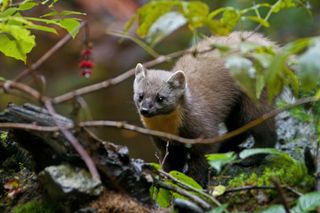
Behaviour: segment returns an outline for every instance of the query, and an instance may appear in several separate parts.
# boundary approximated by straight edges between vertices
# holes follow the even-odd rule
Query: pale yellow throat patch
[[[145,127],[154,130],[156,130],[169,133],[178,135],[179,131],[179,127],[181,126],[182,122],[182,114],[179,106],[177,109],[171,113],[166,115],[160,115],[148,118],[146,117],[141,116],[142,123],[143,123]]]

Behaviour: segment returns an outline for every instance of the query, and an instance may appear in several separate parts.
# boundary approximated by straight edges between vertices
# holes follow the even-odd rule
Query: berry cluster
[[[92,53],[91,49],[90,47],[86,47],[81,53],[81,58],[82,58],[79,65],[81,69],[80,75],[89,78],[92,73],[92,69],[94,65],[90,57]]]

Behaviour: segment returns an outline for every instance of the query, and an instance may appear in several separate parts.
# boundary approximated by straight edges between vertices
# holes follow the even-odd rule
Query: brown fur
[[[179,59],[171,72],[152,70],[146,72],[148,79],[143,86],[148,94],[157,93],[152,89],[159,88],[165,84],[167,79],[171,76],[173,72],[180,70],[184,72],[186,80],[186,87],[182,96],[173,113],[170,119],[159,119],[162,115],[156,115],[150,118],[141,117],[145,126],[154,129],[174,133],[187,138],[210,138],[218,135],[218,125],[224,122],[230,132],[267,112],[273,108],[267,103],[265,91],[263,93],[259,104],[257,105],[248,98],[234,81],[225,67],[223,57],[221,57],[219,51],[215,50],[204,54],[199,54],[195,57],[192,55],[185,55]],[[273,147],[276,141],[276,135],[274,125],[274,121],[272,119],[254,128],[249,132],[222,143],[213,145],[198,145],[188,148],[184,145],[179,143],[171,143],[169,147],[169,154],[164,165],[166,170],[175,170],[184,171],[203,185],[206,185],[208,174],[208,165],[204,155],[210,153],[232,151],[238,151],[238,146],[250,133],[255,138],[255,147]],[[236,32],[226,37],[211,37],[203,40],[195,47],[199,52],[208,49],[213,43],[223,45],[233,45],[241,43],[240,33]],[[255,34],[250,37],[248,41],[269,46],[274,44],[259,34]],[[165,156],[165,141],[159,138],[155,138],[156,144],[162,153]],[[247,37],[251,32],[244,32],[242,37]],[[176,126],[179,125],[178,132]],[[168,114],[164,116],[168,118]]]

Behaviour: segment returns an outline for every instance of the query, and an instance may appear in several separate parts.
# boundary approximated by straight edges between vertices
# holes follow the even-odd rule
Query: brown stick
[[[85,163],[91,174],[94,179],[100,180],[100,176],[94,162],[87,152],[82,146],[79,142],[78,140],[69,130],[65,129],[55,117],[54,114],[56,114],[51,102],[48,100],[44,102],[44,104],[48,111],[51,115],[60,131],[64,136],[71,144],[73,147],[79,154]]]
[[[114,78],[103,81],[98,83],[83,87],[56,97],[52,100],[53,104],[57,104],[62,103],[74,98],[74,97],[83,95],[91,93],[120,83],[134,75],[135,71],[135,69],[131,69]],[[151,67],[168,61],[183,55],[188,54],[192,54],[196,52],[193,50],[181,50],[183,51],[178,51],[164,56],[160,56],[153,60],[144,63],[142,64],[146,67]],[[196,54],[202,54],[209,51],[212,51],[211,47],[210,50],[200,51],[202,52],[200,52]]]
[[[113,121],[85,121],[78,124],[81,127],[95,127],[102,126],[121,129],[124,129],[140,133],[146,135],[160,137],[179,142],[187,144],[193,144],[204,143],[202,144],[218,143],[242,133],[258,125],[282,112],[294,107],[307,103],[319,101],[319,98],[311,97],[306,97],[308,98],[298,99],[295,104],[290,104],[280,109],[276,109],[265,114],[258,118],[239,128],[235,130],[213,138],[209,138],[205,139],[201,138],[193,139],[184,138],[176,135],[163,132],[155,130],[152,130],[137,126],[129,124],[125,122]],[[10,123],[5,124],[7,125],[0,124],[0,128],[10,128],[19,127],[14,124],[10,125]],[[34,130],[41,131],[40,129],[46,129],[42,127],[38,129],[33,125],[24,125],[24,128],[29,128]],[[56,131],[55,129],[47,129],[45,130]],[[70,126],[65,129],[74,128]]]
[[[226,190],[224,194],[238,192],[242,191],[255,190],[274,190],[277,188],[273,186],[241,186],[243,187],[233,188]],[[299,197],[303,195],[303,194],[288,186],[284,186],[280,186],[283,188]]]
[[[39,100],[41,99],[41,95],[38,91],[27,85],[22,83],[17,82],[7,81],[4,82],[0,81],[0,89],[1,87],[3,88],[5,92],[9,93],[10,91],[10,89],[15,89],[20,91],[30,96],[35,100]]]
[[[290,207],[287,201],[287,199],[283,190],[279,182],[276,178],[272,178],[272,181],[275,187],[279,194],[283,205],[285,209],[286,213],[290,213],[291,211],[290,212]]]

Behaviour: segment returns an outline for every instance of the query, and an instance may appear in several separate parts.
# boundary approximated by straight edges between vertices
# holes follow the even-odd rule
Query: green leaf
[[[8,134],[9,136],[8,132],[2,131],[0,133],[0,142],[4,142],[8,140]]]
[[[234,8],[228,7],[223,10],[223,14],[221,18],[217,20],[215,19],[208,19],[206,25],[207,23],[208,28],[214,33],[220,35],[226,35],[230,33],[236,26],[240,19],[240,12]],[[217,14],[212,15],[212,13],[208,16],[210,17],[214,16]]]
[[[264,27],[269,28],[267,27],[271,27],[270,26],[269,22],[259,17],[255,16],[244,16],[241,18],[246,19],[256,22]]]
[[[160,170],[161,168],[160,164],[156,163],[151,163],[153,162],[149,163],[149,165],[153,167],[157,170]]]
[[[261,211],[261,213],[286,213],[286,212],[283,206],[281,205],[274,205],[272,206],[271,206],[266,209]]]
[[[8,0],[2,0],[1,5],[1,9],[0,10],[3,11],[6,9],[7,9],[8,4],[9,6],[10,1]]]
[[[206,157],[210,166],[216,170],[219,173],[224,165],[231,163],[236,160],[236,156],[233,152],[230,152],[226,153],[212,154],[206,155]]]
[[[26,27],[29,29],[39,30],[41,31],[48,32],[52,33],[57,34],[57,32],[54,28],[41,25],[36,24],[32,24]]]
[[[318,206],[320,206],[320,192],[312,192],[301,196],[298,200],[297,205],[292,209],[292,213],[307,213],[313,211],[315,211]]]
[[[298,76],[299,78],[301,83],[301,87],[306,90],[309,91],[313,90],[319,83],[320,81],[320,60],[316,60],[320,58],[320,39],[316,39],[311,47],[303,54],[299,57],[298,62],[298,71],[299,69]]]
[[[186,24],[187,21],[184,16],[179,13],[175,12],[168,12],[155,21],[149,30],[146,38],[148,43],[154,45],[159,42],[166,37],[182,26]]]
[[[161,188],[159,188],[152,186],[150,189],[151,196],[156,202],[160,207],[165,208],[169,207],[171,203],[171,195],[169,191],[165,189]]]
[[[138,10],[137,15],[139,26],[137,29],[137,32],[139,36],[144,37],[148,34],[150,28],[158,18],[165,14],[171,10],[173,6],[181,5],[181,2],[173,0],[172,1],[164,0],[161,0],[157,1],[150,1]],[[134,16],[133,19],[129,20],[129,26],[132,25],[133,21],[137,19]]]
[[[286,79],[289,81],[289,85],[290,84],[294,94],[297,95],[298,95],[299,91],[299,80],[296,74],[290,69],[286,66],[283,69],[283,70],[285,74],[288,78]]]
[[[53,11],[43,15],[40,17],[46,17],[61,16],[76,15],[86,15],[86,13],[79,12],[77,11],[73,11],[66,10],[62,11]]]
[[[220,196],[220,195],[224,194],[225,190],[226,192],[226,187],[222,185],[217,185],[219,186],[215,186],[213,189],[212,193],[211,194],[216,197],[216,196]]]
[[[223,204],[225,205],[222,205],[216,208],[214,208],[207,212],[205,213],[220,213],[227,212],[226,209],[227,205]]]
[[[31,0],[26,0],[24,1],[19,5],[18,10],[22,11],[27,10],[29,10],[38,5],[39,3],[36,2]]]
[[[308,46],[311,40],[310,38],[302,38],[304,39],[299,39],[284,46],[279,52],[276,57],[274,57],[268,69],[267,68],[267,73],[266,77],[268,92],[268,97],[269,101],[273,100],[274,97],[279,94],[282,89],[284,85],[285,78],[285,74],[283,71],[284,67],[288,65],[286,63],[289,56],[297,53],[304,49],[307,45]]]
[[[253,63],[248,59],[240,56],[234,55],[232,55],[226,59],[226,61],[225,65],[227,69],[229,69],[231,76],[235,79],[238,84],[247,95],[254,100],[256,100],[256,84],[255,86],[256,69]]]
[[[13,7],[9,8],[4,11],[0,13],[0,16],[1,18],[13,16],[15,12],[16,13],[17,12],[17,8]]]
[[[181,9],[182,13],[186,18],[188,20],[188,24],[192,31],[199,27],[203,26],[207,18],[209,12],[209,8],[208,5],[202,2],[198,1],[193,1],[189,2],[182,2]]]
[[[278,0],[272,7],[272,11],[273,13],[277,13],[281,10],[285,8],[289,8],[296,7],[297,5],[296,1],[294,0]]]
[[[168,173],[177,179],[181,182],[184,183],[189,186],[195,188],[193,189],[201,190],[202,188],[197,182],[190,177],[180,172],[173,170]]]
[[[32,36],[30,31],[20,26],[8,25],[0,24],[0,51],[6,55],[7,56],[15,58],[22,61],[26,62],[26,54],[30,52],[33,48],[35,45],[35,37],[33,34]]]
[[[20,14],[16,14],[16,16],[9,17],[7,18],[8,22],[8,25],[25,25],[25,28],[39,30],[47,32],[49,32],[57,34],[56,30],[54,28],[41,25],[33,23],[32,21],[38,22],[55,24],[59,26],[59,23],[51,20],[35,18],[31,17],[22,17],[18,15]]]
[[[74,38],[75,38],[75,37],[79,31],[80,22],[75,18],[63,18],[65,19],[61,19],[59,22],[62,28],[66,29],[70,35]]]
[[[289,156],[286,152],[273,148],[255,148],[251,149],[247,149],[240,152],[239,157],[242,159],[244,159],[254,155],[261,154],[271,154],[278,155],[293,162],[295,162],[295,160]]]

